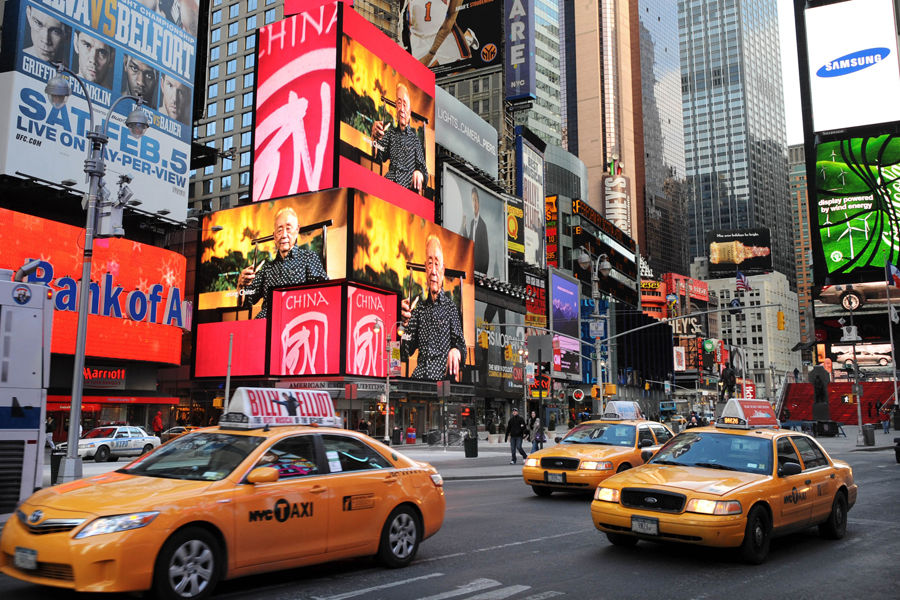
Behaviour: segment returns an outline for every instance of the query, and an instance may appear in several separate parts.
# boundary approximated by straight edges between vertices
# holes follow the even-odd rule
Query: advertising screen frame
[[[580,292],[581,285],[578,280],[552,268],[549,271],[549,290],[550,306],[549,310],[550,328],[553,332],[575,339],[580,338],[581,325],[580,316]]]

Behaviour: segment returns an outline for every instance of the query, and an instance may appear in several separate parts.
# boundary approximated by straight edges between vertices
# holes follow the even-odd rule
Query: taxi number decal
[[[374,494],[362,494],[356,495],[344,496],[342,504],[343,511],[350,511],[371,509],[374,508]]]
[[[784,504],[799,504],[799,502],[806,500],[807,496],[807,491],[799,491],[795,486],[789,495],[784,496]]]
[[[254,510],[249,512],[249,522],[262,521],[270,521],[274,519],[280,522],[284,522],[289,519],[296,518],[313,517],[314,502],[290,503],[284,498],[277,500],[273,509],[259,510]]]
[[[125,447],[129,444],[128,443],[127,441],[118,441],[114,443],[114,446],[118,448],[119,447]]]

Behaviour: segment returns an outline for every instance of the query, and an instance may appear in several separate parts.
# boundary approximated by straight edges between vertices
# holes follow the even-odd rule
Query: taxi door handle
[[[398,475],[395,473],[391,473],[393,474],[389,474],[384,477],[384,482],[389,483],[394,483],[398,481]]]
[[[320,494],[324,492],[327,491],[327,487],[320,485],[315,485],[308,489],[309,493]]]

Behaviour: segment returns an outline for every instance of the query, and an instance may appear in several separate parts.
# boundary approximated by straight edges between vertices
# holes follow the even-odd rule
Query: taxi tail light
[[[582,461],[579,466],[579,469],[586,470],[613,470],[613,463],[610,461]]]
[[[595,500],[614,503],[618,503],[620,499],[620,491],[621,490],[603,487],[598,487],[594,495]]]
[[[701,514],[716,515],[730,515],[741,514],[742,510],[740,502],[736,501],[719,501],[694,498],[690,500],[687,504],[685,511]]]
[[[443,485],[443,479],[441,475],[437,473],[434,473],[430,475],[432,481],[435,486],[436,487],[441,488]]]

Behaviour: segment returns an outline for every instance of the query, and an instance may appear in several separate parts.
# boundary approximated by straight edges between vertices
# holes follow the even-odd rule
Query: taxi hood
[[[27,501],[31,505],[57,510],[86,513],[95,515],[110,514],[119,514],[150,510],[161,505],[169,505],[173,502],[200,494],[214,482],[204,481],[182,480],[130,475],[122,473],[111,472],[58,485],[38,491]]]
[[[721,496],[732,492],[746,485],[757,482],[768,477],[767,475],[733,471],[723,471],[698,467],[687,467],[671,465],[660,465],[650,463],[621,473],[606,481],[610,484],[614,482],[620,487],[640,487],[673,491],[683,493],[693,492]]]
[[[633,447],[618,446],[599,444],[558,444],[550,448],[546,448],[528,456],[532,458],[557,457],[566,457],[577,458],[583,460],[601,460],[634,451]]]

